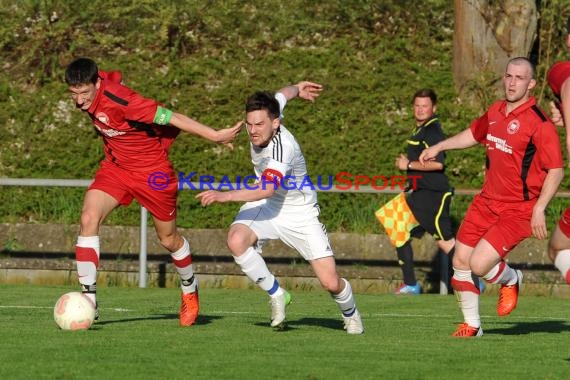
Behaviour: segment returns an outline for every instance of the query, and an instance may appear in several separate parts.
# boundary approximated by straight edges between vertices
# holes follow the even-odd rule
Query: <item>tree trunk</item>
[[[492,94],[493,98],[502,93],[500,83],[507,61],[511,58],[519,56],[529,56],[537,32],[537,10],[535,0],[454,0],[455,12],[453,72],[455,87],[459,94],[469,97],[477,94],[472,91],[488,92],[489,85],[494,84],[497,91]]]

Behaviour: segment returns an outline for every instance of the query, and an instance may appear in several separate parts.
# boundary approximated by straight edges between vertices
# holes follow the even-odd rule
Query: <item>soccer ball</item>
[[[95,307],[92,301],[86,296],[79,292],[70,292],[61,296],[57,301],[54,308],[54,319],[57,325],[63,330],[82,330],[89,329],[93,322],[95,317]]]

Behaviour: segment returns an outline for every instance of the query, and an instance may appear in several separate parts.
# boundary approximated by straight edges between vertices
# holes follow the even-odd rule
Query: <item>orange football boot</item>
[[[497,314],[500,316],[505,316],[509,314],[516,308],[517,304],[520,285],[522,282],[522,278],[523,276],[521,270],[516,270],[517,276],[517,282],[513,285],[501,285],[500,293],[497,305]]]
[[[481,327],[474,327],[470,326],[466,323],[461,323],[458,327],[456,331],[451,335],[454,337],[461,337],[466,338],[475,337],[479,337],[483,335],[483,331]]]
[[[181,298],[180,319],[180,326],[190,326],[194,324],[197,319],[199,311],[199,299],[198,290],[191,293],[185,294],[183,293]]]

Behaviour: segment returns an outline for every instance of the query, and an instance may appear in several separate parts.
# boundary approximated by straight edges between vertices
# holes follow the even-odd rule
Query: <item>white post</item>
[[[147,228],[148,212],[146,208],[141,206],[140,236],[140,242],[139,265],[139,287],[144,289],[147,285]]]

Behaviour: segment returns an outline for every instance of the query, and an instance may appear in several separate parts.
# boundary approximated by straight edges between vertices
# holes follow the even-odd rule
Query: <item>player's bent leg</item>
[[[256,244],[258,237],[252,229],[245,225],[240,223],[232,224],[228,232],[227,241],[227,245],[233,255],[238,257],[245,253],[248,249]]]
[[[474,284],[470,265],[470,259],[474,248],[457,241],[453,258],[453,274],[451,284],[457,298],[461,311],[463,315],[464,321],[452,335],[456,337],[482,336],[481,322],[479,312],[479,299],[480,289]],[[475,330],[475,334],[471,333]]]
[[[112,196],[98,189],[91,189],[86,192],[84,199],[80,220],[80,236],[93,236],[98,235],[100,226],[106,218],[115,208],[119,206],[119,202]]]
[[[515,309],[517,304],[520,285],[522,278],[522,273],[508,266],[499,253],[489,241],[482,239],[475,249],[471,259],[471,268],[476,275],[481,276],[488,282],[501,285],[500,293],[497,305],[497,314],[501,316],[505,316],[511,313]]]
[[[497,250],[486,239],[482,239],[477,246],[472,256],[471,262],[471,266],[474,273],[484,278],[487,282],[501,285],[500,293],[497,305],[497,314],[500,316],[505,316],[511,313],[517,306],[519,291],[523,276],[521,271],[511,268],[503,259]]]
[[[176,221],[175,219],[167,221],[160,220],[155,217],[153,217],[154,224],[156,233],[161,245],[171,253],[176,251],[180,249],[184,244],[184,239],[179,233],[176,226]]]
[[[456,331],[451,335],[456,337],[477,336],[482,335],[481,323],[479,311],[479,296],[480,292],[479,288],[475,286],[470,269],[466,270],[455,268],[451,283],[455,293],[464,318],[464,323],[460,325]],[[480,335],[478,335],[480,329]]]
[[[199,301],[199,296],[198,281],[194,275],[192,261],[187,242],[186,240],[184,246],[179,250],[171,254],[174,265],[180,277],[181,285],[181,299],[180,316],[179,321],[181,326],[192,326],[197,320],[199,313],[200,306]]]
[[[80,233],[78,237],[75,249],[76,263],[78,278],[82,291],[93,303],[96,309],[95,319],[99,319],[99,312],[98,303],[96,299],[96,284],[100,253],[99,227],[112,210],[117,207],[119,203],[111,196],[103,191],[94,189],[95,190],[88,190],[85,196],[80,221]]]
[[[275,277],[269,270],[261,255],[253,247],[249,247],[241,256],[234,256],[235,262],[239,265],[242,271],[251,281],[255,283],[270,296],[271,312],[270,326],[281,329],[285,327],[286,312],[286,308],[291,302],[291,295],[279,285],[278,281]]]
[[[258,238],[254,231],[247,226],[239,223],[231,225],[228,233],[227,244],[233,255],[234,260],[240,267],[242,271],[251,281],[255,283],[270,296],[271,313],[270,322],[271,327],[278,329],[285,329],[286,309],[291,302],[291,295],[286,290],[279,286],[279,282],[269,270],[263,258],[253,246],[257,243]]]
[[[494,266],[484,277],[489,283],[500,284],[501,286],[497,307],[497,314],[500,316],[505,316],[511,313],[516,308],[518,300],[518,296],[523,277],[521,270],[516,270],[507,265],[505,261],[502,260]]]
[[[344,324],[344,328],[348,334],[362,334],[364,329],[360,314],[357,308],[350,283],[345,278],[340,278],[337,272],[334,258],[331,256],[310,261],[312,267],[323,288],[329,292],[337,304],[342,314]]]
[[[344,284],[341,280],[336,270],[336,264],[333,256],[324,257],[312,260],[309,261],[314,272],[322,287],[327,291],[334,294],[338,293],[344,289]]]

